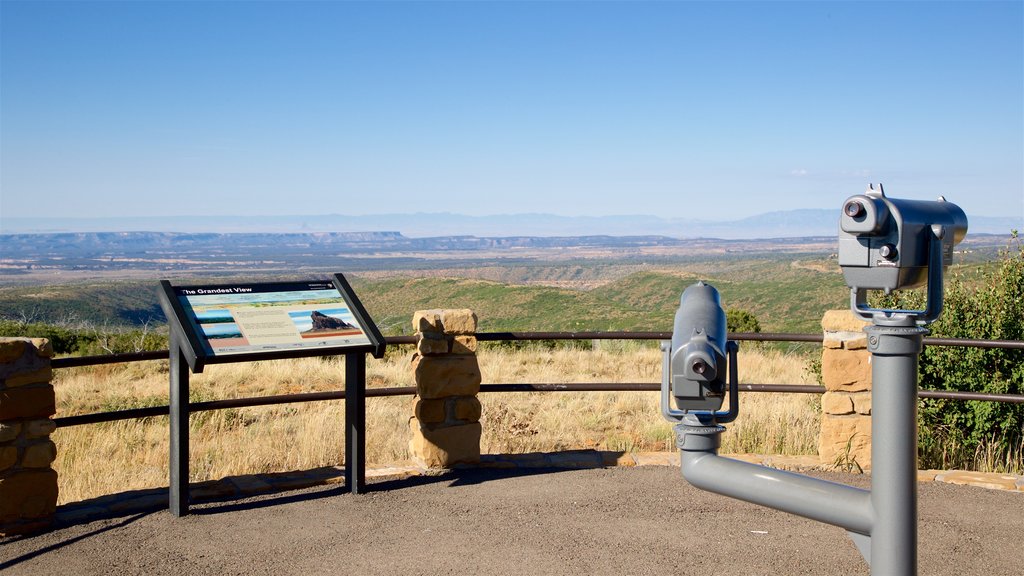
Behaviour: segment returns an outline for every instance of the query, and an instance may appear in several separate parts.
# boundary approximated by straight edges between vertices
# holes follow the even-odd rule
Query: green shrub
[[[169,345],[167,335],[144,329],[136,329],[118,328],[103,330],[92,330],[91,336],[88,341],[83,341],[78,347],[75,352],[80,355],[93,355],[116,354],[147,351],[153,351],[167,349]]]
[[[11,337],[45,338],[49,340],[56,354],[72,354],[81,346],[88,346],[91,336],[85,334],[81,331],[65,327],[39,323],[25,323],[8,320],[0,320],[0,336]]]
[[[47,338],[57,355],[99,355],[161,350],[168,348],[168,341],[165,333],[143,328],[108,327],[102,328],[84,326],[75,328],[41,323],[27,323],[5,320],[0,320],[0,336],[13,337]]]
[[[919,413],[919,447],[921,466],[933,468],[987,468],[996,471],[1021,471],[1021,447],[1024,442],[1024,405],[994,402],[921,399]],[[1014,231],[1010,246],[1000,252],[997,262],[982,270],[977,280],[969,281],[963,273],[951,273],[946,284],[944,309],[941,317],[930,327],[932,336],[994,340],[1024,340],[1024,249]],[[922,389],[1008,394],[1024,394],[1024,350],[967,348],[963,347],[926,346],[920,360],[920,385]],[[918,291],[891,295],[875,305],[899,308],[919,309],[923,307],[924,294]]]
[[[742,309],[731,308],[726,311],[727,325],[728,332],[733,333],[761,333],[761,326],[757,318],[751,313]]]
[[[594,341],[590,340],[555,340],[547,339],[545,340],[502,340],[482,342],[479,343],[479,349],[484,350],[519,351],[525,351],[548,352],[558,350],[592,350],[594,347]]]

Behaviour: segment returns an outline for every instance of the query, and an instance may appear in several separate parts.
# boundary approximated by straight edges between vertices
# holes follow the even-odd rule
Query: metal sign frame
[[[280,282],[232,284],[228,285],[176,286],[166,279],[160,282],[159,298],[170,328],[170,397],[169,510],[176,517],[187,515],[189,511],[189,373],[201,373],[206,365],[211,364],[336,355],[345,355],[345,485],[352,494],[365,492],[365,355],[369,353],[376,358],[383,357],[386,345],[385,339],[343,275],[338,272],[329,280],[316,279],[286,284],[316,284],[334,287],[341,296],[367,341],[354,344],[341,342],[336,345],[325,345],[275,348],[271,345],[252,350],[217,355],[195,321],[195,315],[181,301],[183,291],[201,289],[215,293],[241,287],[257,289],[285,285]]]

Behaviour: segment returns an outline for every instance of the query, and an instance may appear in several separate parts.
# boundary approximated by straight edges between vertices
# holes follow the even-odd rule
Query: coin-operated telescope
[[[877,192],[872,186],[863,194],[850,197],[844,203],[839,223],[838,260],[847,283],[851,288],[851,307],[857,314],[868,320],[878,318],[884,320],[907,315],[907,311],[891,311],[871,309],[867,305],[867,290],[881,290],[887,294],[894,290],[913,288],[928,284],[926,310],[912,314],[917,324],[926,324],[936,320],[942,309],[942,278],[944,269],[951,263],[954,246],[965,237],[968,225],[966,215],[960,208],[941,197],[936,201],[924,201],[892,199],[885,196],[880,184]]]
[[[727,339],[726,313],[721,307],[719,292],[713,287],[701,281],[684,289],[675,317],[672,342],[663,344],[663,363],[662,402],[663,416],[672,421],[680,421],[687,412],[699,412],[722,423],[733,421],[738,413],[736,354],[739,346]],[[730,408],[727,413],[718,413],[729,390]]]
[[[967,233],[967,218],[959,207],[942,199],[934,202],[888,199],[880,188],[845,200],[839,224],[839,262],[851,292],[851,311],[873,323],[865,329],[872,370],[871,435],[872,486],[871,491],[718,456],[724,424],[738,415],[737,345],[727,340],[724,315],[716,289],[701,282],[685,289],[675,319],[672,341],[663,343],[662,414],[674,423],[683,478],[696,487],[844,528],[871,567],[872,576],[917,574],[917,368],[927,324],[938,318],[942,308],[943,272],[951,260],[953,248]],[[867,306],[868,290],[890,291],[928,285],[926,310],[875,310]],[[729,412],[719,412],[727,388],[730,401]]]

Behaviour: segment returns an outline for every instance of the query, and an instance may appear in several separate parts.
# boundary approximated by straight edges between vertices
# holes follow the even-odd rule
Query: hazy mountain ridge
[[[138,232],[97,233],[86,232],[47,234],[0,234],[0,252],[10,257],[26,258],[39,257],[84,258],[145,256],[150,257],[187,255],[192,253],[250,255],[265,257],[285,257],[290,254],[324,253],[363,254],[370,252],[392,253],[396,252],[475,251],[496,249],[593,247],[620,248],[651,246],[676,246],[689,241],[661,236],[577,236],[543,237],[522,236],[504,237],[442,236],[426,238],[410,238],[396,232],[326,233],[210,233]]]
[[[251,233],[366,233],[370,231],[390,231],[411,238],[452,236],[505,237],[663,236],[673,238],[702,238],[740,239],[830,236],[837,233],[838,210],[820,209],[802,209],[766,213],[742,219],[719,221],[662,217],[650,215],[594,216],[564,216],[534,213],[476,216],[446,213],[415,214],[267,216],[183,216],[120,218],[0,218],[0,235],[12,234],[108,232]],[[1017,217],[969,216],[970,230],[977,233],[1007,234],[1011,229],[1024,229],[1024,215]]]

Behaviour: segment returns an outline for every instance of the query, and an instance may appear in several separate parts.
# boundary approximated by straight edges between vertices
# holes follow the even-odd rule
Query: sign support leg
[[[169,511],[176,517],[187,515],[189,510],[189,388],[189,367],[178,343],[178,339],[172,334],[170,356],[170,400],[169,405],[170,425],[169,484]]]
[[[346,378],[345,407],[346,405],[345,430],[345,484],[351,494],[365,493],[365,387],[366,373],[365,355],[361,353],[350,353],[345,355]]]

